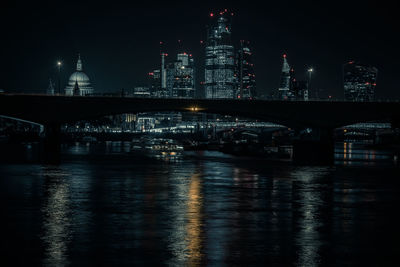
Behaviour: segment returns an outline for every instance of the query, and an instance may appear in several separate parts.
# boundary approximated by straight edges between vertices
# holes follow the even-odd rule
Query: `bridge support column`
[[[45,163],[56,164],[60,163],[61,141],[61,125],[58,123],[49,123],[44,126],[44,130],[43,151],[43,159]]]
[[[334,146],[333,129],[325,128],[320,128],[318,129],[313,129],[314,133],[313,137],[309,140],[298,140],[294,142],[293,147],[293,163],[301,165],[334,165]]]

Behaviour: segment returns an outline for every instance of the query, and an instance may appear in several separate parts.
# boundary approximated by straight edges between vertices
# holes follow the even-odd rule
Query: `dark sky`
[[[145,1],[140,5],[132,1],[52,1],[11,1],[2,2],[0,12],[1,41],[0,88],[7,91],[32,92],[44,91],[47,87],[49,77],[55,78],[57,69],[55,63],[57,59],[63,60],[62,77],[63,86],[75,67],[77,52],[81,53],[84,69],[91,79],[97,92],[111,92],[146,84],[148,72],[159,66],[159,40],[164,41],[171,56],[181,49],[193,54],[200,69],[203,61],[203,49],[199,41],[204,40],[210,11],[226,7],[234,12],[233,37],[236,43],[241,39],[250,40],[254,48],[258,90],[263,94],[278,88],[282,53],[287,53],[290,66],[294,67],[299,79],[303,78],[307,66],[314,66],[313,84],[326,94],[342,97],[342,64],[351,59],[376,66],[379,70],[377,92],[379,98],[400,98],[399,77],[397,67],[399,60],[399,22],[397,9],[388,1],[266,1],[262,4],[248,0],[242,2],[194,1]],[[182,39],[183,48],[179,47],[177,39]]]

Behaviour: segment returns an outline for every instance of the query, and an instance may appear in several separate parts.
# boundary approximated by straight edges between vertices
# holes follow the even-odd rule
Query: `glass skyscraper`
[[[205,88],[205,97],[213,99],[230,98],[236,97],[235,88],[235,79],[234,75],[235,69],[235,54],[231,39],[231,17],[234,15],[225,10],[217,14],[212,13],[210,14],[211,22],[207,34],[207,41],[205,51],[205,80],[204,84]]]

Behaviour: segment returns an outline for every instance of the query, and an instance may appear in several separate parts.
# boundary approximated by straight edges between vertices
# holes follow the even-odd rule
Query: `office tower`
[[[207,41],[205,51],[205,81],[204,85],[206,98],[216,99],[225,98],[235,98],[235,89],[234,68],[235,70],[234,49],[231,39],[231,17],[234,15],[225,10],[217,14],[211,13],[210,16],[210,23],[207,34]]]
[[[179,98],[195,98],[195,73],[194,60],[191,54],[185,52],[178,54],[175,62],[168,65],[167,73],[167,88],[170,93],[170,97]]]
[[[160,69],[158,69],[151,72],[148,75],[149,79],[149,83],[150,91],[151,96],[156,97],[165,97],[165,92],[161,87],[161,80]]]
[[[248,41],[240,40],[240,46],[237,53],[236,67],[236,71],[235,76],[237,79],[237,98],[244,99],[253,99],[256,95],[256,86],[254,66],[253,60],[252,53],[249,42]]]
[[[281,100],[288,100],[290,97],[290,67],[287,61],[287,55],[285,54],[283,54],[283,59],[282,70],[280,80],[280,85],[278,89],[278,93],[280,101]]]
[[[343,76],[344,94],[345,100],[350,101],[365,102],[374,100],[375,89],[376,85],[378,71],[375,67],[367,65],[360,64],[353,61],[349,61],[343,65]]]

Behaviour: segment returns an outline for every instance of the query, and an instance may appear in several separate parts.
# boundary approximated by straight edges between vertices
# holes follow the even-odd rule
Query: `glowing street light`
[[[60,75],[62,63],[61,61],[57,61],[58,73],[58,92],[59,96],[61,94],[60,83]]]
[[[309,76],[308,89],[308,93],[312,92],[311,91],[311,86],[312,74],[314,71],[314,70],[311,66],[307,71]],[[318,94],[316,94],[317,99],[318,98]]]

